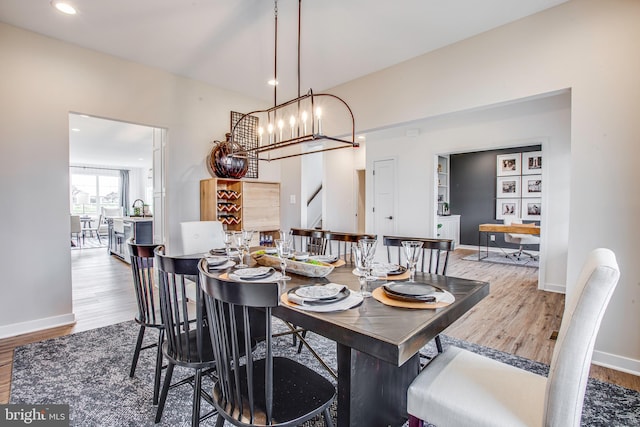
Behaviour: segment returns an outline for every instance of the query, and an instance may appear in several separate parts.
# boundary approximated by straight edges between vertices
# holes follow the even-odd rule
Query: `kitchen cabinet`
[[[119,258],[130,264],[130,255],[127,240],[133,237],[133,242],[139,244],[153,244],[153,218],[149,217],[125,217],[121,218],[108,218],[108,249],[110,254]]]

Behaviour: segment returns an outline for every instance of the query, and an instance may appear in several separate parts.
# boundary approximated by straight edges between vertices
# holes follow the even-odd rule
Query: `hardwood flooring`
[[[491,282],[490,295],[445,331],[447,335],[548,364],[551,358],[555,341],[550,338],[552,333],[559,329],[564,306],[564,295],[536,290],[538,269],[498,264],[485,264],[462,260],[470,251],[458,249],[451,256],[448,274],[455,276]],[[0,404],[9,402],[13,348],[26,344],[133,319],[136,313],[135,297],[129,265],[109,256],[105,249],[72,250],[73,304],[77,324],[0,340]],[[640,391],[640,377],[592,365],[591,375],[599,379]]]

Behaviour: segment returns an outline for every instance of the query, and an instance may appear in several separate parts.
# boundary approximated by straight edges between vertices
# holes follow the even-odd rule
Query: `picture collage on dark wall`
[[[542,207],[541,201],[542,195],[542,151],[515,153],[497,155],[496,186],[496,220],[503,220],[507,218],[530,220],[540,220]]]

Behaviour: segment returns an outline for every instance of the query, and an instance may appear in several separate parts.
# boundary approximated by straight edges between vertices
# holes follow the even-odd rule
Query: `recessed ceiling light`
[[[144,161],[144,158],[138,158],[139,161]]]
[[[278,81],[276,79],[272,79],[268,81],[268,84],[272,86],[274,86],[278,85]]]
[[[71,130],[75,132],[80,132],[80,129],[78,128],[72,128]]]
[[[77,12],[75,8],[70,4],[65,2],[52,0],[51,3],[57,10],[63,13],[70,15],[75,15]]]

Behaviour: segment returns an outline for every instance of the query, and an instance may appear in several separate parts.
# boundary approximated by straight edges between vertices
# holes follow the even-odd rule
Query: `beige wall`
[[[0,337],[72,321],[70,252],[69,243],[68,112],[77,112],[168,129],[166,160],[166,213],[169,247],[178,237],[178,222],[199,219],[199,180],[209,177],[204,161],[212,140],[222,138],[228,127],[230,110],[249,111],[256,108],[257,101],[194,81],[64,43],[0,23],[0,61],[2,68],[0,88],[0,197],[3,212],[0,231],[4,244],[0,246],[0,270],[4,274],[0,286]],[[261,179],[279,181],[279,165],[261,165]]]
[[[358,131],[369,130],[520,99],[571,88],[571,161],[567,279],[569,293],[588,251],[603,246],[615,251],[622,271],[621,280],[605,316],[596,346],[595,360],[602,364],[610,364],[622,369],[640,372],[640,335],[637,331],[640,320],[638,279],[640,272],[636,249],[640,227],[635,215],[640,205],[640,193],[636,187],[640,179],[640,170],[636,165],[640,149],[640,122],[637,118],[640,111],[640,57],[637,46],[640,35],[640,2],[633,0],[574,0],[560,6],[335,88],[332,92],[346,100],[355,113]]]

